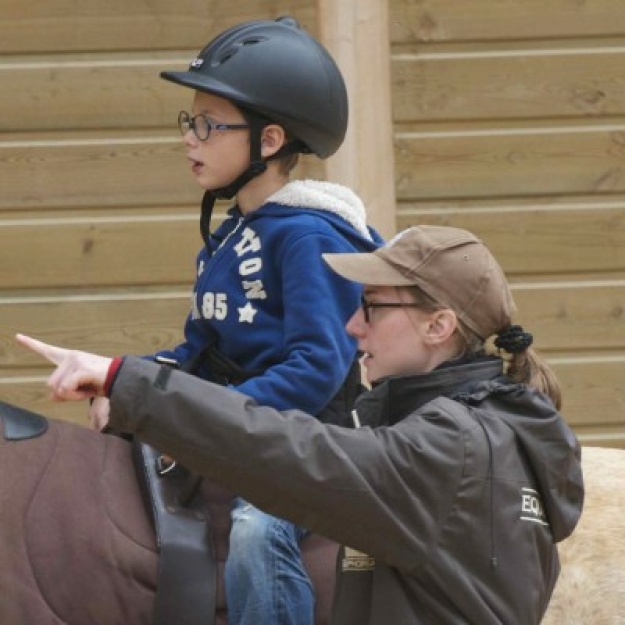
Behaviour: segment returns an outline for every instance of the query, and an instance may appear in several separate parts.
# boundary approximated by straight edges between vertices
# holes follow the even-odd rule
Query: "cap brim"
[[[409,286],[414,284],[414,280],[408,279],[398,270],[374,253],[347,253],[345,254],[323,254],[322,257],[332,270],[346,279],[368,285],[383,286]]]

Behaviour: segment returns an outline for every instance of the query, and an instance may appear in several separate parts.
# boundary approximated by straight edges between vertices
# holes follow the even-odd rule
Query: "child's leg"
[[[225,569],[225,587],[228,610],[228,621],[230,625],[312,625],[314,618],[314,595],[312,585],[304,569],[298,542],[306,535],[306,531],[288,522],[263,513],[243,500],[238,499],[232,513],[233,524],[230,536],[230,547]]]

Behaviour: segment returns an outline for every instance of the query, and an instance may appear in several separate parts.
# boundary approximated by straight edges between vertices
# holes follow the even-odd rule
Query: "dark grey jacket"
[[[555,543],[570,534],[580,517],[583,495],[579,444],[570,429],[545,397],[523,386],[511,384],[501,374],[501,361],[494,357],[442,368],[421,376],[388,379],[360,399],[357,410],[361,420],[377,425],[353,430],[324,424],[298,411],[279,412],[259,405],[239,393],[133,358],[125,359],[112,391],[111,427],[134,435],[177,458],[180,462],[234,490],[263,509],[349,546],[340,555],[332,625],[500,624],[534,625],[540,622],[557,579],[559,564]]]

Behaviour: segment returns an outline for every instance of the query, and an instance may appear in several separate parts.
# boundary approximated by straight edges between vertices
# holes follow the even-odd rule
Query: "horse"
[[[572,535],[559,545],[561,572],[542,625],[625,625],[625,608],[622,601],[625,596],[625,449],[582,446],[582,464],[585,487],[585,498],[582,516]]]
[[[158,594],[159,547],[153,520],[138,479],[131,442],[116,436],[101,434],[66,421],[49,419],[0,401],[0,416],[4,435],[0,437],[0,563],[0,624],[9,625],[32,623],[39,625],[149,625],[160,621],[155,609]],[[625,450],[585,446],[581,452],[587,496],[581,520],[572,536],[558,545],[563,568],[542,625],[616,625],[625,623],[621,604],[625,591],[625,549],[623,513],[625,509]],[[201,496],[211,521],[209,546],[216,568],[215,581],[196,591],[214,597],[214,624],[227,625],[227,610],[223,589],[223,568],[227,554],[232,494],[205,479],[201,483]],[[332,541],[312,533],[302,544],[302,557],[316,592],[315,625],[329,622],[338,546]],[[180,614],[176,625],[198,622],[193,615]]]

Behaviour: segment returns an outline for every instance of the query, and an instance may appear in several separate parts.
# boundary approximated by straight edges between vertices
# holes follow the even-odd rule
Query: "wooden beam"
[[[338,152],[326,162],[326,178],[348,186],[361,196],[367,208],[370,223],[386,238],[396,233],[393,132],[391,106],[390,47],[388,2],[377,0],[317,0],[317,10],[320,38],[335,59],[345,78],[350,102],[350,121],[345,142]]]

